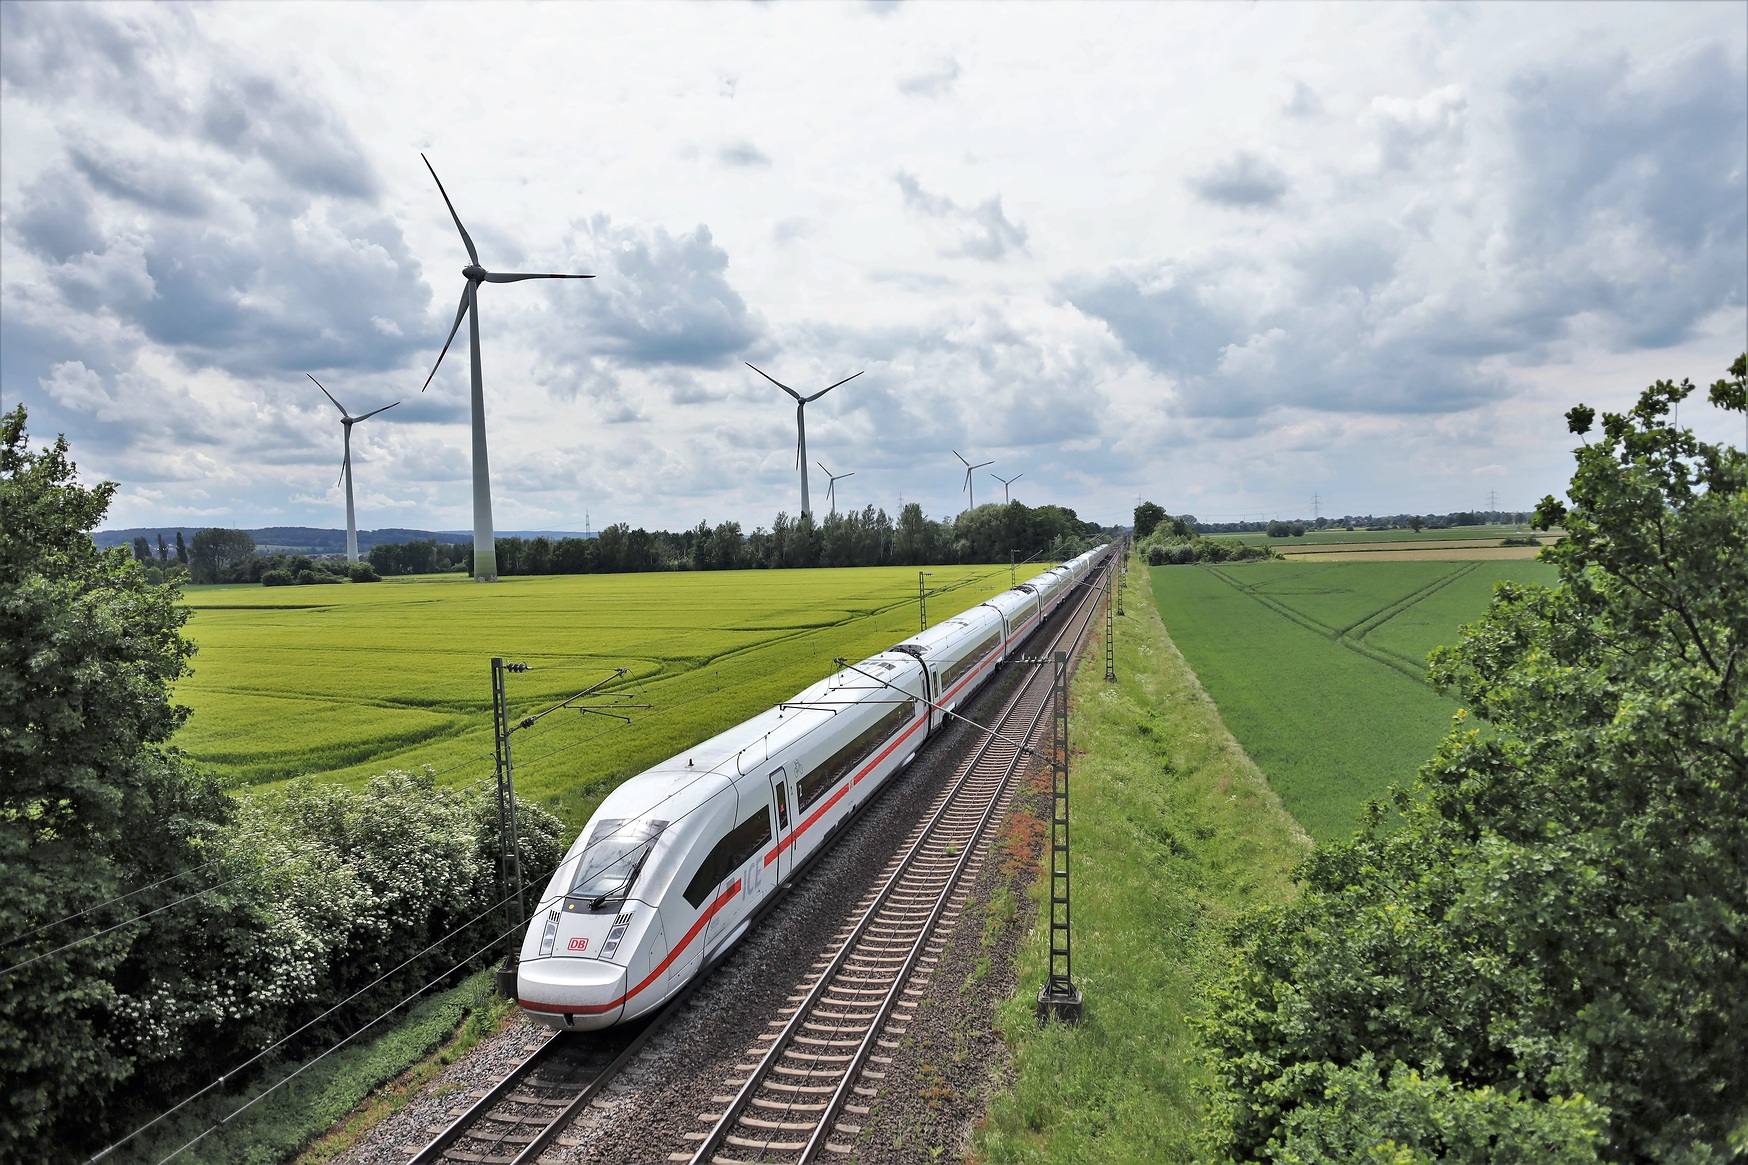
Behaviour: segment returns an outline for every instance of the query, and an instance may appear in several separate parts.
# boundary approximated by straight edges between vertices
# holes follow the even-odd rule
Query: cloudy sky
[[[1714,380],[1748,339],[1748,5],[1092,4],[55,5],[6,1],[0,21],[0,397],[29,406],[34,434],[68,433],[84,472],[121,482],[110,524],[342,525],[337,415],[304,376],[312,372],[355,411],[405,402],[355,431],[360,527],[470,525],[465,332],[428,391],[419,391],[453,318],[467,258],[419,153],[435,164],[490,269],[595,272],[597,280],[485,286],[482,343],[498,528],[580,529],[617,520],[670,528],[798,509],[792,404],[743,362],[807,391],[867,371],[809,409],[809,454],[842,474],[842,500],[952,514],[965,504],[953,448],[1018,481],[1014,496],[1114,522],[1144,496],[1209,519],[1352,513],[1526,506],[1564,483],[1571,461],[1561,413],[1577,400],[1617,407],[1658,376]],[[1743,439],[1739,423],[1695,402],[1682,415],[1714,438]],[[979,473],[978,499],[1000,497],[1001,484]]]

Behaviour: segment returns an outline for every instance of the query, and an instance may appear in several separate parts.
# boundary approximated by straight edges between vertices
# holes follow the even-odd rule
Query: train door
[[[774,880],[779,884],[787,880],[793,868],[794,854],[790,841],[794,824],[792,813],[794,795],[784,767],[771,771],[768,777],[772,792],[772,809],[775,831],[773,847],[777,855],[763,871],[763,876]]]

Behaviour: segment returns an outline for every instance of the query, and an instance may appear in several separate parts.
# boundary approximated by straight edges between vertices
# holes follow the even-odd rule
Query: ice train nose
[[[617,1021],[625,1005],[627,969],[596,959],[559,957],[524,959],[518,967],[518,1003],[533,1021],[562,1030],[587,1030],[609,1026]]]

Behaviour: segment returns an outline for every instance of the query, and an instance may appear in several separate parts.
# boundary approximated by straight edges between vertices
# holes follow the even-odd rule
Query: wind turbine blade
[[[365,414],[354,419],[357,423],[384,412],[402,402],[397,401],[391,404]]]
[[[816,461],[816,464],[821,468],[823,472],[827,473],[828,478],[832,478],[833,476],[828,468],[821,462]]]
[[[808,402],[818,399],[830,391],[862,375],[864,372],[859,372],[820,391],[806,398]]]
[[[799,393],[778,381],[761,370],[747,362],[747,366],[784,391],[801,403],[805,403]]]
[[[451,331],[428,378],[421,390],[422,393],[429,385],[448,350],[470,305],[471,284],[464,286],[457,315]]]
[[[482,277],[482,281],[494,283],[510,283],[532,279],[591,279],[596,277],[591,274],[552,274],[518,273],[505,274],[495,273],[487,273]]]
[[[479,266],[477,251],[471,238],[462,223],[440,180],[425,155],[421,152],[421,157],[433,177],[448,208],[462,238],[471,261],[475,266]]]
[[[842,475],[838,475],[837,479],[844,479],[850,476],[855,476],[855,471],[850,472]]]
[[[349,463],[349,428],[346,437],[346,444],[339,475],[336,482],[336,487],[344,482]]]
[[[326,389],[310,374],[306,374],[335,406],[341,413],[343,417],[348,415],[346,409]]]
[[[1022,473],[1013,478],[1008,480],[1008,484],[1018,480],[1025,475]]]
[[[969,463],[962,455],[958,454],[957,450],[953,448],[954,455],[964,464],[969,468]]]

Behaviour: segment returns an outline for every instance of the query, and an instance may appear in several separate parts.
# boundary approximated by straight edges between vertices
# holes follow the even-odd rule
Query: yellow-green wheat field
[[[918,629],[917,571],[896,567],[511,578],[485,585],[457,576],[416,577],[366,584],[272,588],[249,586],[188,588],[184,599],[194,613],[186,631],[200,649],[175,695],[194,712],[174,743],[233,785],[261,785],[306,775],[352,784],[385,769],[432,766],[441,784],[463,787],[493,777],[489,658],[529,663],[531,671],[506,677],[511,711],[517,718],[537,712],[625,667],[628,675],[605,689],[648,708],[626,708],[630,722],[564,711],[512,736],[517,794],[545,802],[575,828],[618,781],[791,695],[833,670],[833,657],[862,659]],[[1009,587],[1007,566],[930,567],[928,615],[932,625]],[[1021,582],[1043,568],[1021,567]]]

